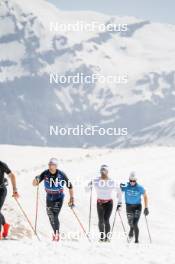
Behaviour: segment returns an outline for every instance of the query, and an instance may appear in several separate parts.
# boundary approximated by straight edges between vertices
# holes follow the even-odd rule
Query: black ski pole
[[[89,226],[88,231],[90,235],[91,228],[91,224],[92,210],[92,181],[91,184],[90,195],[89,208]]]
[[[152,242],[152,240],[149,227],[147,216],[145,214],[145,220],[148,234],[150,242],[151,244]]]
[[[118,209],[117,213],[118,212],[120,219],[123,229],[124,233],[127,238],[127,242],[129,243],[129,240],[126,229],[125,227],[120,213]]]

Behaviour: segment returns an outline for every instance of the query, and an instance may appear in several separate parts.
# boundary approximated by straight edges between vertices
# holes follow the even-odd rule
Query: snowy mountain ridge
[[[169,126],[168,120],[174,116],[175,93],[174,68],[175,49],[173,44],[175,39],[175,26],[150,22],[128,17],[111,17],[101,14],[86,12],[69,12],[61,11],[46,1],[4,0],[0,2],[0,25],[1,29],[0,38],[0,109],[3,116],[3,128],[0,132],[0,142],[4,143],[17,144],[61,146],[103,146],[107,145],[116,146],[120,145],[122,140],[124,146],[140,145],[150,143],[150,140],[142,139],[142,131],[147,131],[147,139],[156,133],[158,136],[157,140],[151,140],[152,143],[165,144],[165,135],[161,133],[150,128],[160,122]],[[125,138],[107,137],[93,137],[65,138],[49,136],[49,125],[59,125],[65,127],[70,127],[78,124],[103,126],[108,127],[127,127],[129,140]],[[78,20],[89,22],[95,20],[106,25],[110,23],[120,23],[127,24],[128,32],[51,32],[49,28],[50,22],[73,23]],[[104,76],[128,74],[128,82],[124,84],[107,83],[103,84],[97,82],[90,84],[65,84],[61,85],[49,84],[49,75],[52,71],[66,76],[80,73],[87,75],[99,74]],[[174,125],[172,129],[166,136],[173,145],[174,143]]]

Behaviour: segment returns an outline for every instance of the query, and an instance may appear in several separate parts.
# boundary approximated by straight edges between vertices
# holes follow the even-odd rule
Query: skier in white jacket
[[[98,218],[99,220],[98,225],[100,233],[100,241],[105,242],[109,241],[110,235],[110,218],[113,208],[113,192],[116,192],[118,202],[117,206],[117,210],[121,209],[122,203],[122,194],[120,189],[116,181],[112,180],[109,176],[109,170],[107,165],[102,165],[100,169],[100,177],[97,178],[92,181],[88,184],[88,189],[92,188],[93,185],[95,189],[97,194],[97,208]]]

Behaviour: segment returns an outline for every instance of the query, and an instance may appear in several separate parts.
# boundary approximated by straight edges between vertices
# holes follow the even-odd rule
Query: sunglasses
[[[134,180],[130,180],[131,183],[136,183],[136,181]]]
[[[105,172],[105,173],[109,171],[106,169],[101,169],[100,172]]]

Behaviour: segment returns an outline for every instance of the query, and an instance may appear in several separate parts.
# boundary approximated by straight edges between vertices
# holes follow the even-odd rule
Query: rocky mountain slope
[[[168,122],[174,117],[175,103],[175,67],[175,50],[174,46],[175,34],[175,26],[142,21],[131,17],[111,17],[101,14],[86,12],[64,12],[43,0],[2,0],[0,4],[0,108],[1,115],[0,136],[0,143],[16,144],[60,146],[132,146],[150,143],[161,144],[175,144],[175,129],[174,122]],[[49,125],[57,125],[61,127],[74,127],[80,124],[86,126],[97,125],[105,128],[109,127],[128,128],[128,137],[110,136],[82,136],[78,137],[72,136],[62,137],[49,135]],[[50,22],[67,23],[76,23],[77,20],[86,22],[97,21],[106,25],[112,23],[117,24],[122,23],[127,24],[127,31],[123,32],[114,31],[102,32],[97,30],[93,32],[53,32],[49,30]],[[97,81],[91,84],[71,83],[61,84],[49,83],[50,73],[56,73],[67,76],[81,73],[85,76],[94,74],[120,76],[127,76],[127,83],[101,83]]]

